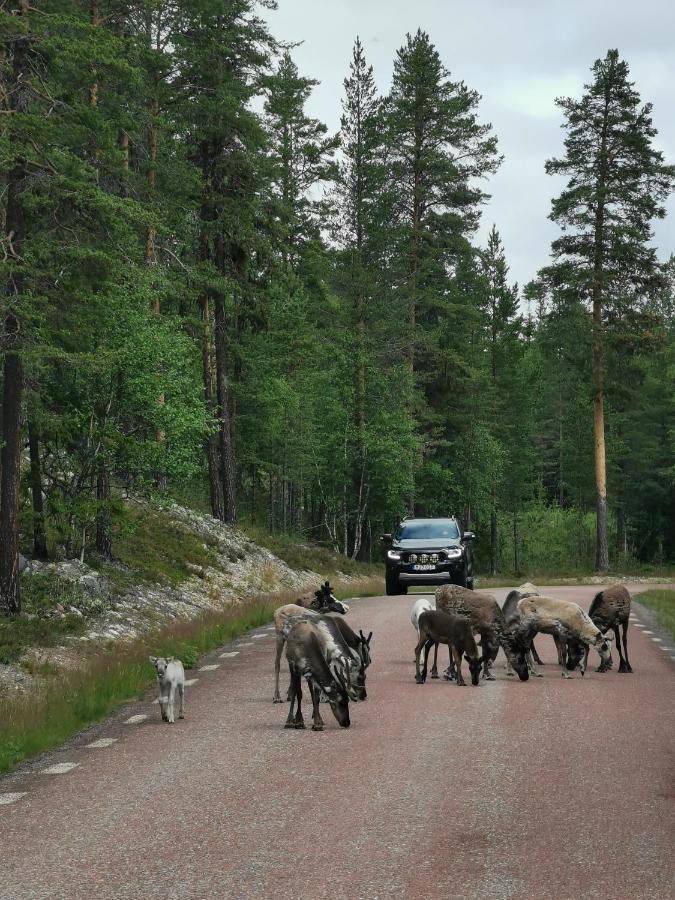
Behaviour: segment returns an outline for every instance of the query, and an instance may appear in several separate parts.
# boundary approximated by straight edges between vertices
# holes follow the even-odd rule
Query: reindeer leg
[[[483,635],[481,635],[481,649],[485,648],[483,654],[484,659],[483,666],[483,678],[487,680],[495,680],[495,674],[491,671],[492,663],[498,654],[499,648],[498,644],[495,653],[490,639]]]
[[[622,623],[623,643],[623,647],[625,659],[625,667],[623,671],[626,673],[632,673],[632,668],[630,665],[628,658],[627,642],[628,620],[627,620]],[[618,638],[617,640],[617,647],[618,645]]]
[[[422,677],[424,682],[426,681],[428,668],[428,659],[430,650],[434,643],[431,639],[428,639],[425,644],[424,649],[424,663],[422,673]]]
[[[573,676],[567,671],[566,664],[566,641],[562,640],[561,643],[561,649],[559,653],[561,659],[560,666],[561,664],[562,677],[566,679],[571,679]]]
[[[304,729],[305,727],[301,709],[302,693],[302,677],[299,672],[297,672],[296,679],[296,685],[295,689],[297,700],[297,708],[293,724],[294,729]]]
[[[461,669],[462,661],[462,655],[460,651],[454,646],[452,646],[452,653],[453,653],[456,670],[456,682],[458,686],[465,686],[465,682],[462,673]]]
[[[324,723],[320,714],[320,701],[321,689],[316,685],[311,685],[310,690],[312,698],[313,708],[313,720],[312,731],[324,731]]]
[[[619,623],[617,622],[613,629],[615,637],[615,642],[616,646],[619,656],[620,661],[618,670],[621,674],[626,671],[625,665],[625,661],[624,656],[622,650],[620,636]]]
[[[276,638],[275,674],[275,685],[273,697],[273,703],[281,703],[282,701],[279,688],[280,674],[280,665],[282,652],[285,642],[285,638],[282,633],[277,633]],[[290,700],[290,687],[287,699]]]
[[[438,651],[438,643],[434,643],[434,659],[431,671],[430,677],[433,679],[438,679],[437,661]]]
[[[449,660],[449,664],[443,676],[446,681],[450,681],[455,680],[456,674],[454,661],[453,656],[452,647],[448,645]]]
[[[296,684],[294,670],[289,664],[290,676],[290,684],[289,688],[290,702],[290,706],[288,716],[285,724],[285,728],[294,728],[294,718],[293,711],[296,698],[296,690],[295,688]]]
[[[544,665],[543,661],[540,658],[537,652],[533,640],[531,643],[531,650],[534,661],[538,665]]]
[[[422,650],[426,643],[425,639],[421,635],[419,641],[416,646],[415,651],[415,660],[416,670],[415,679],[417,684],[423,684],[425,679],[422,676],[420,669],[420,655]]]

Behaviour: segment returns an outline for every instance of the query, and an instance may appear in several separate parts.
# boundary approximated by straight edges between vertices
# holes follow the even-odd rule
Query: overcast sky
[[[557,0],[339,0],[278,0],[279,8],[268,17],[275,38],[305,42],[292,52],[302,74],[321,80],[309,103],[309,112],[337,131],[345,76],[355,35],[360,36],[381,93],[389,89],[395,51],[404,43],[406,31],[427,30],[452,77],[481,92],[480,119],[493,124],[505,162],[486,188],[493,197],[484,210],[479,239],[482,243],[493,221],[502,234],[513,279],[524,285],[548,260],[551,241],[558,230],[548,219],[551,198],[561,187],[543,171],[545,158],[562,154],[561,115],[554,103],[556,95],[579,96],[594,60],[615,47],[627,61],[641,98],[654,104],[653,119],[659,133],[657,141],[668,162],[675,163],[675,4],[666,0]],[[663,259],[675,250],[675,200],[670,199],[667,219],[655,225],[655,242]]]

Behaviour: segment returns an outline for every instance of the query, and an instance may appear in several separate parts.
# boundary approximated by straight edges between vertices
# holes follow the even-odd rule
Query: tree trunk
[[[4,322],[5,352],[3,367],[3,409],[0,493],[0,609],[11,614],[19,613],[21,608],[18,565],[19,510],[21,437],[21,418],[23,387],[23,368],[21,354],[21,324],[17,310],[23,289],[23,278],[21,252],[24,236],[24,217],[21,195],[22,183],[25,175],[24,164],[19,162],[7,176],[7,194],[4,238],[11,267],[7,285],[8,307]],[[29,100],[28,38],[23,34],[15,40],[13,45],[11,106],[18,113],[27,113]],[[29,0],[20,0],[15,13],[26,22],[29,15]]]
[[[490,553],[490,574],[493,576],[497,574],[497,546],[498,542],[497,519],[496,507],[494,503],[494,496],[493,498],[493,504],[491,512],[491,530]]]
[[[45,530],[43,496],[39,444],[39,434],[37,428],[29,419],[28,424],[28,432],[30,463],[30,478],[33,514],[33,556],[38,559],[47,559],[48,555]]]
[[[97,506],[95,543],[97,552],[100,557],[108,560],[112,559],[112,546],[110,504],[111,497],[109,472],[106,459],[101,458],[98,462],[97,468],[96,491]]]
[[[220,423],[220,449],[221,471],[225,512],[225,521],[232,525],[236,522],[237,516],[236,493],[236,477],[234,457],[234,448],[232,444],[232,429],[230,419],[230,401],[227,374],[227,323],[225,319],[225,299],[219,291],[214,298],[215,321],[214,338],[216,353],[216,391],[218,402],[218,416]],[[219,272],[224,272],[224,256],[223,235],[219,234],[217,239],[216,258],[216,266]]]
[[[19,515],[21,403],[23,387],[23,371],[21,358],[17,347],[19,328],[18,319],[11,314],[5,317],[5,336],[16,345],[6,346],[4,363],[3,414],[2,480],[0,487],[0,609],[11,614],[17,613],[21,610],[18,565],[18,539]],[[14,276],[14,285],[18,279]]]
[[[593,312],[592,351],[592,371],[594,423],[596,497],[597,524],[596,529],[596,568],[599,573],[607,572],[609,568],[606,477],[603,356],[604,350],[603,319],[604,243],[604,203],[607,174],[607,140],[609,97],[606,92],[604,124],[602,131],[600,153],[600,169],[596,191],[597,196],[594,232],[594,259],[592,289]]]
[[[202,342],[203,376],[205,405],[209,416],[215,415],[213,384],[213,371],[211,337],[211,318],[208,297],[202,296],[202,311],[203,331]],[[212,515],[219,520],[224,520],[224,511],[219,464],[218,441],[217,435],[210,431],[205,442],[205,450],[207,459],[210,501]]]

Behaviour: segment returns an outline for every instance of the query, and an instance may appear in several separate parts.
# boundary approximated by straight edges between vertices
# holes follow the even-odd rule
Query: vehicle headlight
[[[393,550],[389,550],[387,553],[388,560],[389,559],[393,561],[400,561],[401,555],[399,551]]]
[[[448,559],[456,559],[462,557],[462,550],[459,548],[449,548],[445,551]]]

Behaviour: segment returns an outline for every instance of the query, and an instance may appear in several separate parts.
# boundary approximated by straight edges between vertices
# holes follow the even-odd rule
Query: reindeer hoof
[[[275,704],[279,704],[283,702],[281,698],[277,696],[275,697],[273,697],[273,701],[271,701]]]
[[[179,719],[183,720],[185,718],[184,714],[180,714],[179,717]]]
[[[537,671],[535,671],[531,673],[533,676],[534,677],[539,677],[539,678],[543,677],[543,674]]]
[[[315,731],[322,731],[325,729],[324,728],[323,724],[319,725],[315,724],[312,725],[312,730]]]
[[[430,676],[431,679],[438,679],[439,677],[438,673],[436,672],[432,672]]]
[[[462,680],[463,681],[457,681],[457,686],[466,686],[466,682]]]
[[[423,684],[425,683],[425,679],[421,676],[416,676],[415,679],[416,683],[419,684]]]
[[[296,722],[293,727],[297,730],[304,730],[306,727],[304,723],[305,722]]]
[[[292,720],[290,721],[286,721],[284,725],[285,730],[286,729],[292,729],[295,727],[293,722]]]

